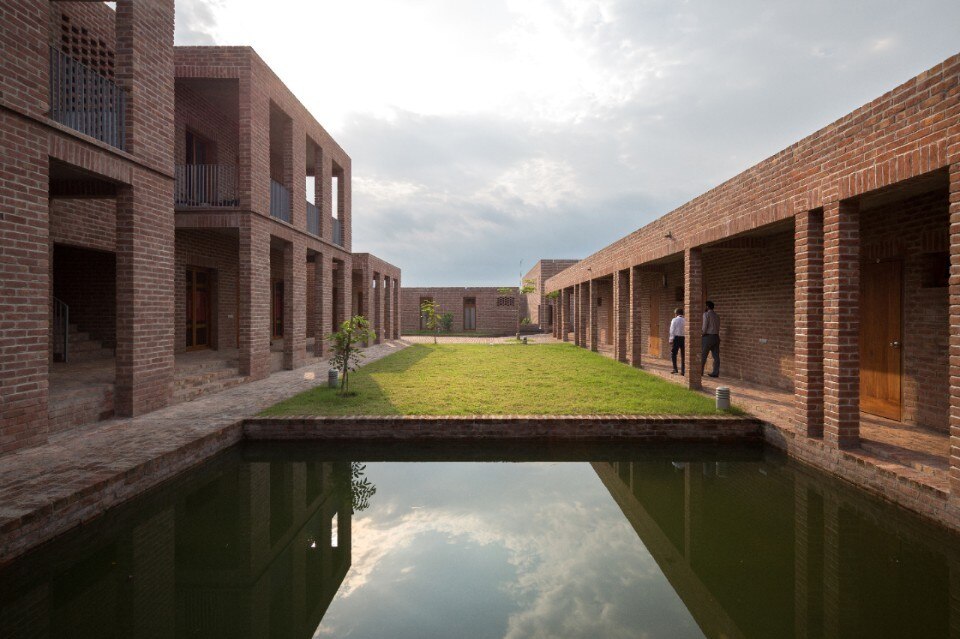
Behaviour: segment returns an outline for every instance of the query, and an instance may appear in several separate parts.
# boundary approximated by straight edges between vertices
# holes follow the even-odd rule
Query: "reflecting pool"
[[[834,480],[759,448],[488,447],[308,446],[300,445],[241,446],[43,547],[0,571],[0,637],[286,637],[704,637],[948,637],[960,634],[960,545],[958,537]]]

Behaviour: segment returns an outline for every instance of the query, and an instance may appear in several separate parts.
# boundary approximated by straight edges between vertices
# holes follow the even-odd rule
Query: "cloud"
[[[541,257],[584,257],[818,129],[957,51],[955,25],[960,22],[960,3],[950,0],[835,2],[823,0],[795,3],[650,0],[372,0],[350,3],[286,2],[281,10],[269,10],[257,0],[178,1],[178,40],[253,45],[354,159],[354,250],[374,252],[401,267],[407,285],[507,284],[518,280],[517,263],[530,266]]]
[[[367,473],[382,488],[370,512],[352,522],[352,566],[318,632],[319,636],[373,636],[386,624],[394,637],[433,636],[419,616],[421,604],[437,615],[448,615],[456,625],[445,625],[443,635],[458,627],[463,635],[475,636],[480,632],[503,637],[634,637],[646,631],[652,636],[700,636],[695,623],[588,464],[535,464],[370,464]],[[463,579],[470,595],[465,599],[447,598]],[[476,628],[467,617],[472,613],[480,616]]]
[[[176,7],[175,41],[177,45],[216,45],[214,34],[216,23],[215,10],[223,8],[225,0],[177,0]]]

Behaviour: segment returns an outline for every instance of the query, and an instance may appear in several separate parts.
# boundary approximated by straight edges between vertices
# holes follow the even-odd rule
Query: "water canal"
[[[436,637],[950,637],[960,630],[960,544],[958,538],[903,511],[761,448],[656,448],[432,448],[296,446],[248,444],[229,450],[200,467],[46,545],[0,571],[0,638],[34,637],[285,637],[389,637],[393,639]]]

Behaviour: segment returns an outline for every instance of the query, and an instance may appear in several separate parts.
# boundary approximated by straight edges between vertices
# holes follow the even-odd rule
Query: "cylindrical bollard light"
[[[730,389],[727,387],[718,387],[716,390],[716,408],[719,410],[730,410]]]
[[[338,384],[338,369],[329,369],[328,374],[328,388],[337,388]]]

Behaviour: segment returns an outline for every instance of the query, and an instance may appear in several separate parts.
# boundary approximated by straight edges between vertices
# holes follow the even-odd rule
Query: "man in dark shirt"
[[[720,344],[720,321],[718,316],[714,309],[715,304],[711,301],[706,301],[706,310],[703,316],[702,333],[702,368],[704,368],[709,354],[713,356],[713,369],[709,376],[715,378],[719,376],[720,364],[720,356],[719,352]]]

